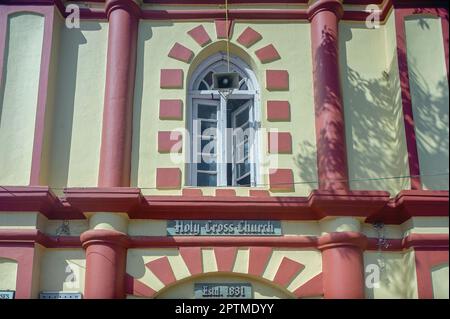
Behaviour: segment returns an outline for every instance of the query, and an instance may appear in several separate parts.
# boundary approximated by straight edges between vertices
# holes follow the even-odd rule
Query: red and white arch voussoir
[[[240,275],[247,275],[270,282],[275,286],[287,290],[298,298],[307,297],[315,297],[323,295],[322,272],[311,278],[299,287],[292,289],[288,288],[292,281],[304,270],[305,266],[299,262],[284,256],[276,270],[275,275],[271,280],[263,276],[272,255],[273,249],[269,247],[250,247],[247,260],[248,266],[246,272],[234,272],[234,268],[238,251],[238,247],[214,247],[213,250],[217,267],[217,274],[224,273],[237,273]],[[212,272],[205,271],[203,266],[202,247],[179,247],[179,253],[181,258],[189,272],[189,276],[177,279],[172,266],[167,256],[158,258],[149,262],[145,265],[163,285],[162,289],[156,290],[127,273],[126,277],[126,294],[144,297],[153,297],[167,287],[175,285],[179,281],[194,276],[198,276]]]
[[[270,190],[276,192],[290,192],[294,191],[293,171],[289,168],[271,170],[270,179]],[[268,91],[289,91],[289,74],[287,70],[267,69],[265,73],[265,86]],[[184,89],[185,75],[182,69],[160,69],[160,89]],[[271,100],[267,102],[267,121],[290,121],[290,106],[288,101]],[[182,100],[160,100],[160,120],[182,120],[182,111]],[[277,141],[274,147],[270,147],[268,151],[272,153],[288,154],[292,152],[292,142],[289,131],[270,135],[269,140]],[[195,49],[188,47],[176,41],[172,46],[168,54],[170,58],[189,64],[191,63],[195,55]],[[270,43],[255,50],[254,54],[262,64],[268,64],[282,58],[274,44]],[[262,34],[250,27],[246,27],[236,39],[236,42],[248,49],[254,46],[264,38]],[[214,41],[203,25],[199,24],[186,33],[202,48]],[[232,37],[234,26],[234,21],[215,20],[216,40],[228,39]],[[159,152],[168,153],[167,148],[171,143],[168,138],[171,132],[159,132],[158,145]],[[179,189],[181,185],[176,178],[170,185],[157,178],[156,185],[158,189]],[[178,174],[173,168],[173,175]]]

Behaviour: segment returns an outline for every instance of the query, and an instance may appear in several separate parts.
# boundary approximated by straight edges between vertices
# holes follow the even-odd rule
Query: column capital
[[[319,0],[309,7],[308,12],[308,19],[311,21],[316,15],[317,14],[324,11],[328,11],[333,12],[337,17],[339,21],[343,16],[344,11],[343,6],[341,1],[337,0]]]
[[[134,15],[134,16],[139,17],[141,14],[140,1],[138,0],[106,0],[105,11],[109,21],[109,19],[111,12],[117,9],[122,9],[127,11]]]
[[[331,248],[344,247],[351,247],[358,248],[362,250],[366,248],[368,240],[366,236],[362,233],[356,232],[346,231],[348,232],[338,232],[328,233],[320,237],[318,241],[318,247],[321,251],[326,250]]]
[[[85,232],[81,234],[80,239],[82,243],[83,248],[85,249],[91,245],[95,244],[120,246],[128,249],[129,243],[129,238],[127,234],[115,230],[97,229],[92,229]]]

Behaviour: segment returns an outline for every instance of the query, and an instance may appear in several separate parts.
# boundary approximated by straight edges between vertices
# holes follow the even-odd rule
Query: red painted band
[[[383,222],[387,224],[401,224],[412,217],[448,216],[449,203],[448,198],[448,191],[418,191],[406,190],[399,193],[397,197],[390,199],[388,192],[374,191],[332,192],[314,191],[307,197],[257,196],[233,197],[200,196],[198,191],[195,196],[142,196],[138,188],[65,188],[65,198],[57,198],[48,187],[23,187],[1,186],[0,191],[0,211],[10,212],[23,211],[40,212],[50,219],[84,219],[83,211],[103,211],[120,212],[128,212],[130,218],[147,219],[240,219],[319,220],[328,216],[354,216],[365,217],[367,222]],[[179,181],[177,176],[177,186]]]
[[[8,16],[7,10],[2,10],[4,9],[0,7],[0,20],[0,90],[2,90],[4,86],[4,75],[3,77],[4,68],[6,68],[6,63],[5,59],[6,51],[6,42],[8,29],[7,18],[7,14]]]
[[[409,169],[410,175],[415,177],[410,178],[411,190],[422,189],[422,186],[420,176],[420,170],[414,120],[409,77],[406,43],[406,36],[404,24],[404,17],[410,13],[410,9],[395,9],[396,34],[397,50],[398,63],[400,79],[403,116],[404,122]]]
[[[318,237],[297,235],[293,236],[269,237],[193,237],[177,236],[173,237],[163,236],[127,236],[117,232],[112,235],[107,230],[102,234],[100,230],[96,230],[97,233],[84,234],[83,242],[109,242],[130,248],[169,247],[199,247],[203,246],[218,247],[253,247],[258,250],[264,247],[308,247],[325,249],[333,246],[351,246],[360,247],[366,250],[378,250],[378,238],[367,238],[362,234],[346,232],[331,235],[329,234]],[[47,248],[82,248],[82,241],[79,236],[51,236],[34,229],[5,229],[0,231],[0,245],[33,245],[37,243]],[[400,251],[412,248],[419,250],[426,250],[447,249],[449,245],[449,234],[419,234],[413,233],[402,239],[387,238],[388,247],[382,247],[382,251]],[[262,258],[266,253],[262,255],[256,258]]]
[[[263,19],[272,20],[304,20],[308,18],[307,10],[299,10],[295,9],[283,10],[271,9],[263,10],[231,9],[229,11],[231,19],[259,20]],[[223,10],[143,10],[141,18],[145,19],[160,20],[192,20],[207,19],[211,20],[223,18]],[[378,4],[381,8],[381,13],[380,17],[383,22],[394,3],[396,7],[400,8],[404,7],[408,8],[423,7],[446,7],[446,2],[437,0],[433,1],[413,1],[401,2],[397,0],[389,0],[384,2],[379,0],[347,0],[345,4],[358,4],[362,5],[373,4]],[[65,7],[61,0],[4,0],[3,3],[13,6],[34,5],[55,5],[63,17],[66,17]],[[104,9],[100,9],[80,8],[80,14],[82,19],[86,19],[107,20],[107,15]],[[369,13],[365,10],[353,10],[344,12],[343,19],[351,21],[365,21]],[[264,4],[276,3],[272,1],[260,0]],[[92,0],[88,2],[106,2],[103,0]],[[179,1],[173,0],[177,5]],[[253,0],[250,0],[253,4]]]
[[[42,178],[41,173],[44,168],[42,161],[44,157],[45,127],[50,124],[46,121],[46,114],[52,112],[52,110],[47,110],[49,88],[48,87],[50,79],[50,68],[53,40],[54,10],[50,7],[42,7],[45,21],[44,24],[44,33],[41,57],[41,61],[39,81],[38,96],[35,125],[33,147],[30,180],[30,185],[41,185]]]

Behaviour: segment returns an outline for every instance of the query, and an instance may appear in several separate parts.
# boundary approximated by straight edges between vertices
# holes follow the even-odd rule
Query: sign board
[[[281,236],[282,234],[280,221],[259,220],[172,220],[167,222],[167,235],[170,236]]]
[[[200,299],[252,299],[252,287],[250,283],[195,283],[194,286],[195,298]]]
[[[81,293],[67,292],[41,292],[39,298],[42,299],[82,299],[82,297]]]
[[[15,295],[15,291],[7,290],[0,290],[0,299],[14,299]]]

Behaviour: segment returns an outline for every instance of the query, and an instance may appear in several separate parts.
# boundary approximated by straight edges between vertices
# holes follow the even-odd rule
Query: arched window
[[[189,109],[189,121],[190,143],[188,184],[194,186],[255,186],[259,179],[258,167],[259,157],[259,90],[255,74],[247,64],[237,57],[230,57],[229,64],[225,53],[219,53],[205,60],[192,75],[188,93]],[[225,96],[213,88],[213,73],[235,72],[239,74],[239,88],[235,90],[229,95]]]

